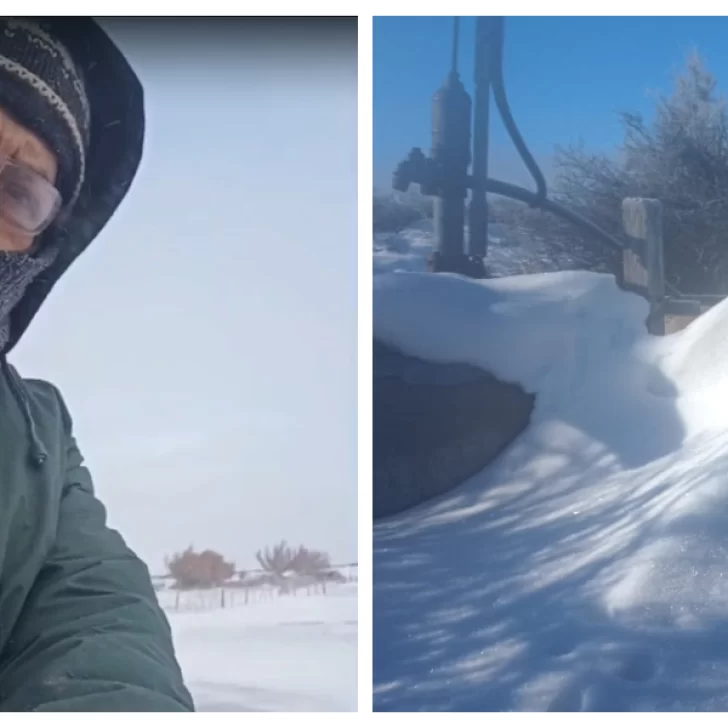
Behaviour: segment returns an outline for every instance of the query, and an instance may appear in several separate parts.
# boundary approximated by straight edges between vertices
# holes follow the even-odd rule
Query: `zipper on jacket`
[[[6,356],[1,356],[0,367],[5,375],[12,394],[21,411],[26,428],[29,441],[28,459],[37,468],[42,468],[48,458],[48,454],[38,435],[31,413],[29,399],[24,385],[19,376],[8,362]]]

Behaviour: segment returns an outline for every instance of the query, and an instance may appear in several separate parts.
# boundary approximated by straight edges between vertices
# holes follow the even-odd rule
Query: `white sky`
[[[300,52],[271,32],[268,42],[234,42],[231,33],[216,43],[174,39],[174,26],[164,40],[129,23],[108,28],[130,59],[145,86],[147,110],[146,154],[132,190],[109,225],[57,286],[11,357],[24,376],[40,376],[58,384],[74,417],[77,437],[111,521],[157,574],[163,570],[164,555],[189,546],[218,549],[242,568],[254,565],[254,551],[281,539],[328,551],[334,561],[355,560],[357,539],[356,346],[356,170],[357,132],[355,32],[347,54],[340,41],[327,48],[325,35]]]

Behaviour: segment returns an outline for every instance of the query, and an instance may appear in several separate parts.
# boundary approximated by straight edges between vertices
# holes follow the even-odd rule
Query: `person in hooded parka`
[[[175,656],[170,627],[156,599],[147,567],[109,526],[74,435],[72,419],[59,391],[49,382],[22,378],[7,359],[58,280],[104,228],[130,187],[141,159],[144,130],[143,88],[123,55],[96,22],[88,18],[1,18],[0,23],[0,710],[14,711],[192,711],[194,707]]]

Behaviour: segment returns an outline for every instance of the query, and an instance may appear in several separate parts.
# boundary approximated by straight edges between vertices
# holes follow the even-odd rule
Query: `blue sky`
[[[242,568],[255,565],[254,551],[281,539],[328,551],[335,561],[357,558],[357,104],[355,28],[344,41],[313,32],[308,40],[296,29],[242,32],[239,21],[222,21],[202,32],[201,21],[144,20],[107,21],[108,30],[124,51],[144,83],[147,112],[146,150],[138,176],[115,217],[55,288],[12,356],[24,377],[39,376],[58,384],[73,415],[77,436],[111,520],[156,573],[162,571],[164,556],[189,545],[218,549]]]
[[[622,140],[616,114],[619,110],[650,112],[654,95],[671,91],[673,77],[692,48],[697,48],[718,80],[719,88],[728,94],[728,18],[668,17],[564,17],[560,18],[510,17],[506,21],[504,71],[510,106],[525,140],[548,174],[549,160],[555,145],[583,141],[587,147],[596,151],[612,149]],[[393,167],[414,145],[429,149],[431,96],[445,78],[450,63],[451,17],[397,17],[375,18],[373,38],[374,74],[374,185],[389,186]],[[492,172],[502,179],[523,183],[527,178],[498,119],[491,119]],[[472,74],[474,18],[461,19],[460,77],[472,94]]]

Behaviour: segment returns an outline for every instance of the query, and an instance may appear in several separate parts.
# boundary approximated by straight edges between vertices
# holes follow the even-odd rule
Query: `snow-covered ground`
[[[218,591],[209,594],[185,595],[191,602],[178,612],[174,611],[175,594],[162,592],[158,595],[171,623],[178,658],[198,711],[355,711],[357,707],[357,590],[355,584],[327,587],[327,595],[268,597],[242,605],[240,598],[226,601],[231,607],[219,608],[220,596]]]
[[[393,233],[378,233],[373,236],[373,275],[392,272],[423,272],[427,270],[427,261],[433,249],[432,221],[425,219],[399,232]],[[489,226],[489,245],[487,264],[490,275],[497,277],[541,271],[553,271],[565,266],[568,262],[563,255],[557,256],[554,250],[550,250],[543,244],[524,239],[506,244],[507,232],[503,226],[492,222]]]
[[[714,308],[682,332],[658,339],[645,334],[646,304],[636,296],[619,291],[610,276],[571,271],[476,282],[452,276],[405,273],[374,276],[374,336],[410,354],[435,361],[457,361],[479,366],[538,394],[532,420],[526,431],[485,471],[447,495],[404,514],[375,524],[374,583],[374,697],[376,710],[728,710],[728,301]]]

